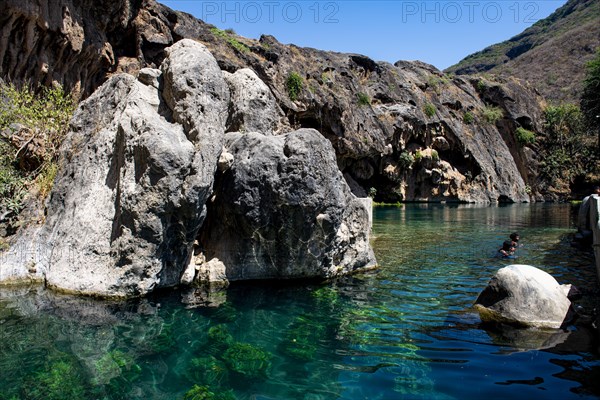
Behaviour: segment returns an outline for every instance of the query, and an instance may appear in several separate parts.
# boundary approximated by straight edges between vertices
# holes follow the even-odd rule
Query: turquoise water
[[[0,289],[0,399],[182,399],[187,391],[189,399],[371,399],[592,398],[600,394],[598,338],[582,325],[548,332],[514,330],[486,331],[469,308],[494,272],[510,262],[491,257],[511,231],[520,231],[522,242],[516,262],[535,265],[553,274],[562,283],[575,283],[589,293],[577,304],[585,314],[598,305],[592,254],[570,247],[573,215],[570,205],[514,205],[502,207],[409,205],[374,209],[373,244],[381,268],[376,272],[327,283],[239,284],[219,293],[169,291],[142,300],[117,303],[61,296],[38,288]],[[197,384],[194,398],[189,391]]]

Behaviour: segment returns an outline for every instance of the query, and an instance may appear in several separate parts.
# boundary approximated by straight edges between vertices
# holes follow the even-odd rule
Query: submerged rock
[[[560,284],[549,274],[533,266],[514,264],[498,270],[487,286],[480,294],[475,302],[475,306],[484,322],[497,322],[543,328],[560,328],[572,320],[574,313],[571,302],[567,296],[570,288]]]
[[[504,324],[496,326],[483,326],[486,332],[494,344],[503,348],[502,353],[508,353],[535,350],[542,350],[555,348],[568,340],[572,332],[567,330],[557,329],[529,328],[517,327]]]

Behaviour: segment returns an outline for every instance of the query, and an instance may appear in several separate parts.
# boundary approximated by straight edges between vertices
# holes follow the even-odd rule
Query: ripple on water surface
[[[179,399],[192,388],[197,399],[381,399],[578,398],[600,394],[599,383],[594,377],[600,372],[595,335],[582,326],[561,331],[485,330],[470,306],[495,271],[511,262],[492,257],[511,231],[519,231],[523,240],[516,261],[541,267],[562,282],[570,282],[592,290],[596,282],[592,255],[569,246],[573,215],[570,205],[515,205],[503,207],[408,205],[374,209],[373,245],[381,268],[375,273],[363,274],[322,285],[302,284],[238,284],[210,299],[210,307],[186,308],[181,302],[182,292],[165,292],[143,300],[120,303],[75,299],[37,289],[4,289],[0,290],[0,399]],[[580,303],[586,310],[596,306],[598,298],[589,296]]]

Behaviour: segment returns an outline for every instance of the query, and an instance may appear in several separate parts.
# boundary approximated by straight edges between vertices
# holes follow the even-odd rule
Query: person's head
[[[595,194],[600,195],[600,186],[595,186],[594,185],[592,194]]]
[[[518,242],[520,238],[520,236],[517,232],[513,232],[510,236],[510,239],[515,242]]]
[[[505,241],[504,240],[502,250],[507,251],[513,251],[514,249],[513,241],[509,240]]]

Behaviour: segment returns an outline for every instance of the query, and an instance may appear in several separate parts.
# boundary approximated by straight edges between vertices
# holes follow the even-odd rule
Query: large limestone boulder
[[[266,136],[259,133],[231,133],[226,135],[225,146],[234,159],[232,166],[216,179],[215,194],[208,206],[208,216],[200,237],[200,243],[206,260],[219,259],[225,266],[227,280],[286,278],[330,277],[374,265],[375,261],[369,242],[369,219],[367,209],[351,192],[336,164],[335,153],[329,141],[313,129],[302,129],[280,136]]]
[[[35,236],[38,243],[45,243],[45,255],[31,254],[31,260],[15,257],[6,261],[9,265],[21,264],[34,265],[36,274],[42,274],[49,286],[70,292],[95,295],[124,296],[144,294],[158,287],[172,286],[178,283],[190,256],[193,243],[205,216],[205,204],[211,191],[218,159],[222,148],[229,96],[229,91],[215,59],[203,45],[190,40],[182,40],[167,50],[167,57],[160,70],[143,69],[138,78],[123,74],[112,77],[78,108],[72,122],[72,128],[63,145],[63,162],[48,203],[46,223]]]
[[[561,285],[549,274],[532,266],[515,264],[499,269],[488,285],[480,294],[475,302],[475,306],[484,322],[497,322],[543,328],[559,328],[569,322],[574,315],[568,295],[571,288],[570,285]]]

